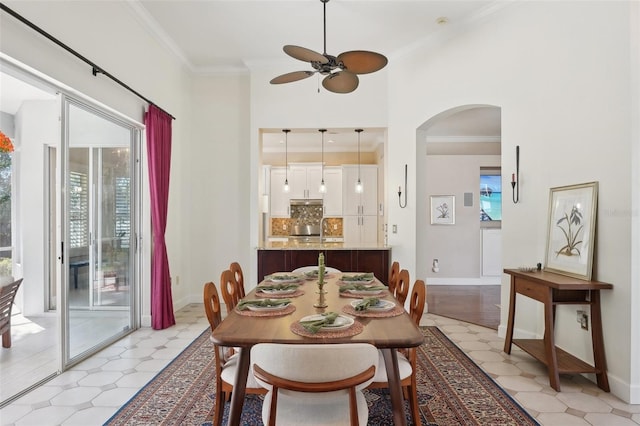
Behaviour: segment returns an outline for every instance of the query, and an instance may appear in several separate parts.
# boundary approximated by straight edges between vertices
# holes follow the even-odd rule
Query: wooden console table
[[[544,271],[524,272],[514,269],[504,269],[505,273],[511,276],[511,284],[507,331],[505,339],[504,352],[510,355],[512,342],[548,367],[550,386],[557,391],[560,391],[559,373],[595,373],[598,387],[608,392],[610,390],[607,376],[602,327],[599,290],[614,288],[611,284],[594,281],[589,281]],[[590,305],[592,344],[593,348],[594,366],[588,364],[554,345],[554,329],[556,308],[558,304]],[[516,303],[516,294],[521,294],[544,304],[544,312],[545,330],[543,339],[513,339],[514,322]]]

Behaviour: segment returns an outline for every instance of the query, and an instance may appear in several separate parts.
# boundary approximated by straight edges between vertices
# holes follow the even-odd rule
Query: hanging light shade
[[[356,130],[354,131],[358,133],[358,178],[355,187],[355,192],[358,193],[363,193],[364,188],[363,187],[361,180],[360,169],[360,133],[364,130],[362,129],[354,129]]]
[[[324,179],[324,133],[328,130],[324,129],[319,129],[319,133],[320,131],[322,136],[321,139],[321,182],[319,188],[319,192],[323,194],[327,192],[327,190]]]
[[[282,131],[284,132],[285,136],[285,180],[283,190],[286,193],[288,193],[290,189],[288,181],[288,133],[291,131],[288,129],[283,129]]]

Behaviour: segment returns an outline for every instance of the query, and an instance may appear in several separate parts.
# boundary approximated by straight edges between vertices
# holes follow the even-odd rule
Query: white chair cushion
[[[411,376],[412,372],[412,368],[409,360],[401,353],[397,352],[398,363],[400,380],[404,380],[406,378]],[[388,382],[388,379],[383,356],[382,351],[378,351],[379,358],[378,363],[373,381],[375,383]]]
[[[225,382],[234,385],[237,373],[238,354],[234,354],[223,366],[221,375],[221,379]],[[251,365],[248,375],[246,387],[249,388],[261,388],[260,384],[256,380],[253,374],[253,369]]]
[[[337,425],[350,425],[348,391],[342,391],[323,393],[303,393],[280,390],[278,396],[276,425],[281,426],[287,426],[310,425],[314,426]],[[361,391],[356,391],[359,426],[366,426],[368,421],[368,409],[365,397]],[[262,412],[263,421],[266,425],[269,419],[272,391],[269,391],[265,397]]]

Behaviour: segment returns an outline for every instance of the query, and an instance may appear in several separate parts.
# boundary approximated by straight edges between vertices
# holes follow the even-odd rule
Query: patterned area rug
[[[418,400],[424,425],[539,425],[521,407],[436,327],[422,327],[426,342],[418,349]],[[106,425],[147,425],[154,424],[177,425],[211,425],[211,420],[215,387],[213,348],[206,331],[143,388],[108,421]],[[392,425],[391,408],[387,390],[372,390],[366,392],[369,409],[369,425]],[[261,416],[262,398],[250,394],[245,401],[242,417],[242,425],[262,425]],[[404,404],[408,424],[412,424],[408,404]],[[223,422],[227,420],[228,408],[227,402]]]

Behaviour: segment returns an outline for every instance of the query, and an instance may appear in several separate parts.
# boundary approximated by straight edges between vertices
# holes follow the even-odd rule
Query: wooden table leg
[[[515,308],[516,300],[515,277],[511,275],[510,286],[509,308],[508,313],[508,322],[506,334],[505,338],[504,351],[505,353],[510,354],[511,350],[513,336],[514,324]]]
[[[598,387],[609,393],[610,389],[606,371],[606,362],[602,329],[602,323],[600,305],[600,299],[599,290],[591,290],[591,303],[590,307],[591,315],[592,343],[594,358],[594,367],[596,371],[596,376]]]
[[[238,426],[240,423],[244,400],[247,380],[250,362],[250,357],[251,347],[239,348],[237,373],[231,397],[229,417],[227,425],[231,426]]]
[[[393,411],[394,426],[406,426],[406,419],[404,411],[404,405],[402,395],[402,389],[399,376],[399,372],[396,349],[384,348],[386,349],[381,349],[385,363],[391,400]]]
[[[545,323],[544,342],[550,386],[557,391],[560,392],[560,387],[557,357],[554,338],[554,316],[553,295],[553,289],[549,287],[547,293],[543,302],[544,306],[544,319]]]

